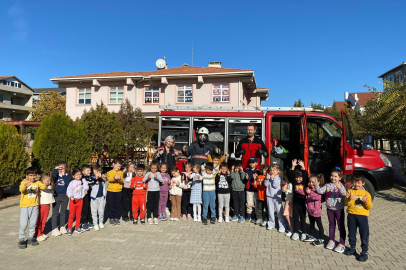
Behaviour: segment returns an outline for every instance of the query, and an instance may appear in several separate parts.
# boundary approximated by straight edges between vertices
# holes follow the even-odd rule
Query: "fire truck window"
[[[289,141],[290,139],[290,123],[288,122],[272,122],[272,126],[271,124],[272,129],[271,133],[273,138],[279,141]]]
[[[232,158],[234,157],[233,153],[235,153],[237,147],[241,139],[247,137],[247,127],[248,123],[242,123],[232,122],[230,123],[229,124],[229,130],[228,147],[228,151],[230,155],[231,159]],[[254,124],[256,132],[255,135],[261,139],[262,129],[261,123],[251,123],[249,124]]]

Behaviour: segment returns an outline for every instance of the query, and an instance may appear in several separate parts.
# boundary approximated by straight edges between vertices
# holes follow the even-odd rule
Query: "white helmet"
[[[204,134],[209,135],[209,132],[207,128],[203,127],[198,130],[198,134]]]

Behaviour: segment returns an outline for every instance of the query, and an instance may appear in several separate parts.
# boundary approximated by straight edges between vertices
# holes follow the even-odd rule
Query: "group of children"
[[[309,175],[305,169],[303,161],[293,160],[291,168],[285,170],[282,178],[279,166],[264,164],[258,171],[256,157],[249,158],[249,168],[243,169],[240,161],[236,161],[230,170],[228,164],[222,161],[221,156],[215,155],[203,166],[189,161],[185,163],[182,174],[176,166],[169,168],[167,164],[152,161],[147,172],[143,164],[136,165],[131,163],[122,171],[123,162],[118,159],[114,160],[112,170],[103,176],[101,166],[93,166],[93,176],[89,165],[85,165],[80,169],[73,169],[70,176],[66,171],[66,163],[59,163],[50,176],[43,174],[38,182],[35,168],[27,168],[26,177],[20,185],[21,197],[21,210],[19,240],[19,248],[25,248],[29,245],[38,245],[38,241],[45,241],[47,237],[44,233],[45,224],[52,204],[52,235],[57,236],[64,234],[80,233],[93,228],[97,231],[104,228],[104,212],[107,205],[107,217],[112,226],[120,224],[120,218],[126,222],[157,225],[159,221],[167,220],[167,205],[170,209],[170,220],[174,221],[190,219],[201,221],[205,225],[209,223],[236,221],[240,222],[249,221],[271,230],[275,228],[292,239],[311,243],[316,247],[324,244],[324,232],[321,219],[322,213],[322,195],[325,194],[329,227],[329,241],[325,248],[349,255],[355,254],[356,230],[360,231],[362,252],[359,260],[367,261],[369,230],[367,217],[372,206],[371,195],[363,188],[365,180],[362,174],[354,174],[352,178],[352,187],[347,191],[343,183],[343,175],[339,167],[332,170],[329,183],[325,184],[323,175]],[[349,248],[345,248],[344,206],[348,206],[347,211],[347,220]],[[68,230],[65,229],[65,211],[69,203]],[[336,223],[340,234],[340,241],[336,246],[335,239]],[[309,217],[310,229],[306,234],[306,213]],[[29,222],[29,238],[25,241],[25,230]],[[317,223],[319,233],[317,238],[314,230]],[[60,214],[60,228],[57,227],[58,214]],[[75,230],[72,223],[76,217]],[[283,196],[286,202],[282,206]],[[233,213],[230,220],[230,209]]]

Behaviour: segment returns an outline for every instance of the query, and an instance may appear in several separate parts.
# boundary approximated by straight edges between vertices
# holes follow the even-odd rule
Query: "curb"
[[[0,210],[6,209],[14,206],[18,206],[20,202],[20,196],[17,196],[11,199],[9,199],[5,201],[0,201]]]

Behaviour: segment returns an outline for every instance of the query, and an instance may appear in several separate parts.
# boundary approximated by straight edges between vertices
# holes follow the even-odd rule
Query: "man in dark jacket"
[[[221,153],[221,150],[218,148],[213,144],[209,142],[208,138],[209,132],[207,128],[203,127],[198,130],[198,136],[197,140],[188,146],[186,145],[184,146],[182,151],[183,153],[186,157],[190,157],[191,161],[195,164],[199,164],[201,165],[208,162],[208,159],[207,154],[212,155],[215,153]]]

